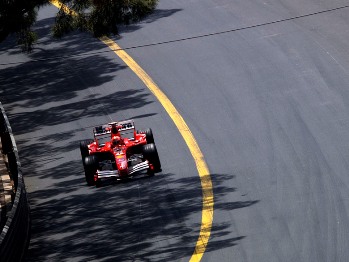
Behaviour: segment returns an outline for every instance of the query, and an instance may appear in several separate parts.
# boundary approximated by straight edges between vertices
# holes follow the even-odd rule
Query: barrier
[[[21,261],[24,259],[26,251],[28,247],[30,238],[30,210],[22,173],[16,143],[7,117],[4,109],[0,101],[0,107],[1,111],[0,118],[0,137],[3,148],[3,153],[7,155],[8,161],[8,168],[10,172],[11,179],[14,181],[15,189],[15,195],[11,210],[6,215],[6,221],[0,235],[0,258],[2,262],[9,261]]]

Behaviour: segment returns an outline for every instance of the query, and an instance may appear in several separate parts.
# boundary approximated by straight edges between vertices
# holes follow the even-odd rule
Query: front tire
[[[147,144],[151,144],[154,143],[154,139],[153,135],[152,130],[151,128],[147,128],[145,131]]]
[[[92,155],[84,158],[84,165],[85,175],[86,181],[89,186],[91,186],[95,185],[94,175],[96,174],[98,167],[99,163],[98,158],[96,155]]]
[[[154,169],[155,172],[159,172],[161,169],[161,165],[160,161],[156,147],[154,143],[150,143],[152,144],[148,144],[144,145],[142,149],[143,153],[143,157],[146,161],[147,160],[153,165]]]
[[[94,141],[92,140],[84,140],[80,142],[80,149],[83,165],[85,165],[84,161],[85,157],[86,157],[90,154],[89,153],[88,145],[92,143]]]

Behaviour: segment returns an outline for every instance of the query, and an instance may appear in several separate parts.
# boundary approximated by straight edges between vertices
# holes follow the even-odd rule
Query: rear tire
[[[143,157],[146,161],[147,160],[153,165],[154,169],[155,172],[159,172],[161,169],[161,165],[160,161],[156,147],[154,143],[150,143],[152,144],[148,144],[144,145],[142,149],[143,153]]]
[[[84,158],[84,165],[85,175],[86,181],[89,186],[91,186],[95,185],[94,176],[96,174],[98,167],[99,163],[97,155],[92,155]]]

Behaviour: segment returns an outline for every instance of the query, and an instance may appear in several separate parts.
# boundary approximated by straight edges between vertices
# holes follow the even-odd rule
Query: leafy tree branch
[[[158,0],[63,0],[62,3],[72,11],[66,12],[67,10],[63,7],[57,12],[55,23],[52,29],[54,37],[61,37],[66,34],[73,31],[78,30],[90,32],[94,37],[108,36],[111,34],[118,34],[118,25],[136,22],[140,20],[152,12],[156,7]],[[36,34],[31,29],[33,25],[36,21],[38,9],[43,5],[48,4],[48,0],[0,0],[0,42],[4,41],[10,34],[17,34],[18,43],[22,46],[23,50],[27,51],[31,50],[36,39]]]

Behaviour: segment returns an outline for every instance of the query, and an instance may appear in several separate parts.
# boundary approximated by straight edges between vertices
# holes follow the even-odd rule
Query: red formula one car
[[[139,174],[146,173],[150,176],[161,170],[161,166],[160,161],[154,141],[152,131],[150,128],[143,131],[136,131],[133,120],[125,120],[127,121],[113,122],[93,128],[94,140],[86,140],[80,142],[80,147],[87,185],[99,185],[101,179],[113,177],[120,179],[125,178]]]

